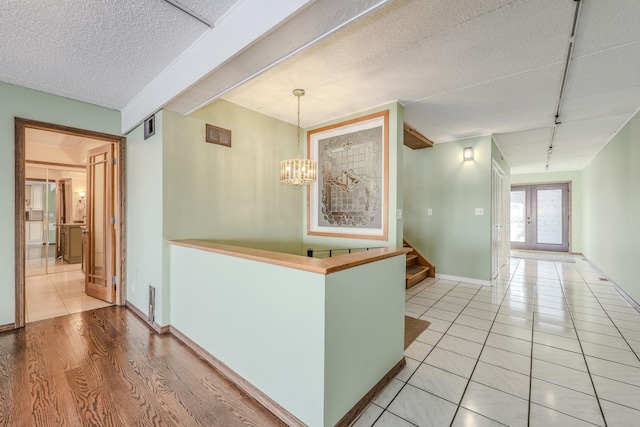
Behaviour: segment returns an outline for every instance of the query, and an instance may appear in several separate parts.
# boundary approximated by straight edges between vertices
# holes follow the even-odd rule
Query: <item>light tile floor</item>
[[[27,263],[25,283],[26,311],[26,321],[31,322],[103,307],[111,305],[98,299],[86,295],[84,291],[84,274],[80,269],[80,264],[66,264],[60,260],[54,261],[50,259],[49,274],[44,274],[44,265],[45,259],[28,259]]]
[[[431,326],[405,351],[407,366],[376,398],[356,422],[355,426],[576,426],[640,426],[640,313],[619,294],[611,282],[601,280],[602,273],[579,255],[573,263],[512,258],[492,287],[487,287],[430,278],[406,291],[406,314],[432,322]]]
[[[54,257],[55,249],[50,246],[48,252],[45,252],[46,247],[39,245],[27,245],[26,252],[26,259],[25,263],[26,269],[25,273],[26,277],[43,275],[43,274],[77,270],[81,270],[81,263],[69,264],[61,259],[57,259]],[[48,254],[48,258],[44,255]]]

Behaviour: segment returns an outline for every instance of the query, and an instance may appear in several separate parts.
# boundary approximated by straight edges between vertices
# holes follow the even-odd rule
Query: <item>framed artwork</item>
[[[388,110],[314,130],[308,132],[308,151],[310,158],[316,161],[318,165],[317,181],[309,187],[307,194],[307,231],[309,235],[316,235],[383,240],[387,240],[388,218],[388,138],[389,114]]]

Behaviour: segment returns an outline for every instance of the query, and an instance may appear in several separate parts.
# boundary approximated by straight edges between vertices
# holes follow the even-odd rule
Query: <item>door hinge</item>
[[[112,160],[113,165],[117,165],[117,158],[115,157],[113,157]]]
[[[117,222],[117,217],[113,216],[115,217],[112,217],[111,222],[112,224],[116,224]]]

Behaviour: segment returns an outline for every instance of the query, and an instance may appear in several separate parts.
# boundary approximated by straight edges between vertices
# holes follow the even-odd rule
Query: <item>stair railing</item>
[[[314,257],[316,253],[328,253],[331,258],[335,252],[345,252],[349,254],[353,252],[369,250],[371,249],[386,248],[383,246],[378,247],[354,248],[341,248],[329,249],[317,250],[310,248],[307,249],[307,257]],[[346,253],[340,253],[337,255],[342,255]]]

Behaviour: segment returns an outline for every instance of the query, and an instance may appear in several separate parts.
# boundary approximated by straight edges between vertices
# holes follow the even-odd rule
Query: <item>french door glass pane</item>
[[[102,154],[93,158],[100,162],[95,165],[92,171],[92,185],[93,217],[92,230],[93,234],[92,245],[92,261],[90,272],[93,278],[92,282],[102,285],[106,284],[105,269],[105,234],[106,224],[107,220],[105,210],[106,209],[104,201],[105,196],[106,174],[105,155]]]
[[[563,235],[562,193],[562,189],[552,189],[548,190],[537,190],[537,243],[552,244],[563,244]]]
[[[526,242],[526,224],[525,201],[525,191],[511,191],[510,206],[510,240],[513,242]]]

